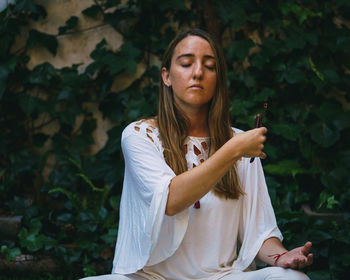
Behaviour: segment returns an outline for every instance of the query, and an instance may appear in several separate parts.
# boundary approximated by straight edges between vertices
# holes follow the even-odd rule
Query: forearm
[[[215,185],[225,174],[235,161],[242,157],[263,157],[267,156],[262,151],[266,138],[264,135],[267,131],[264,127],[237,134],[227,142],[208,159],[198,166],[173,178],[169,187],[169,192],[166,210],[166,215],[174,215],[182,211],[198,200],[211,190]]]
[[[226,143],[214,154],[200,165],[173,178],[169,187],[169,192],[166,210],[166,215],[174,215],[184,210],[201,198],[212,189],[215,185],[225,174],[232,165],[236,161],[240,158],[240,154],[239,147],[232,147],[232,144]]]
[[[265,263],[270,265],[274,265],[275,261],[274,256],[276,256],[276,254],[281,254],[287,251],[279,239],[275,237],[273,237],[266,240],[265,241],[261,247],[257,255],[258,258]]]

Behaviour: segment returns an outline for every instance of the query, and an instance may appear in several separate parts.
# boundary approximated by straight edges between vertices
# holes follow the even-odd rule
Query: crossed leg
[[[297,270],[281,268],[282,267],[269,267],[247,272],[242,272],[229,274],[224,276],[219,280],[310,280],[308,276],[302,272]]]

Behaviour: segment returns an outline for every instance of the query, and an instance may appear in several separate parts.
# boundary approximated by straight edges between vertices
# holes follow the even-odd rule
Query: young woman
[[[206,32],[195,29],[180,34],[169,45],[164,56],[161,72],[158,115],[154,118],[135,122],[126,127],[122,136],[122,147],[125,160],[125,173],[120,212],[119,230],[112,274],[90,278],[95,279],[218,279],[233,280],[255,279],[310,279],[299,270],[312,263],[314,257],[310,254],[311,242],[289,251],[281,244],[282,236],[277,226],[259,158],[267,157],[263,151],[267,129],[263,127],[243,132],[230,126],[224,57],[218,46]],[[256,257],[270,266],[256,271],[253,265]],[[250,164],[250,157],[258,158]]]

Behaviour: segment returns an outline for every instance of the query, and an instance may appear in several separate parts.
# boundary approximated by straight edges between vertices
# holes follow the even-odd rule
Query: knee
[[[310,280],[310,278],[304,273],[300,271],[291,269],[287,269],[288,271],[288,275],[286,279],[295,280]]]
[[[275,279],[292,280],[310,280],[310,278],[304,273],[300,271],[288,268],[288,269],[278,267],[274,267],[276,268],[271,278],[271,280]]]

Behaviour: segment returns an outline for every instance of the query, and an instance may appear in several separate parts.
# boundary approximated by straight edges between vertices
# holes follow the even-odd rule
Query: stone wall
[[[65,67],[69,67],[75,64],[81,64],[78,69],[80,72],[84,72],[85,68],[92,62],[90,55],[98,43],[105,38],[109,48],[113,51],[117,51],[123,43],[123,37],[111,26],[103,21],[102,16],[95,18],[86,17],[81,11],[93,5],[95,1],[89,0],[38,0],[35,2],[44,7],[47,13],[46,18],[37,21],[33,21],[21,31],[21,35],[17,39],[11,52],[17,52],[25,47],[29,30],[34,29],[41,32],[56,36],[58,43],[57,52],[55,56],[46,49],[41,47],[29,48],[26,52],[30,59],[27,65],[30,70],[38,65],[47,62],[51,64],[58,69]],[[98,104],[89,103],[83,105],[85,109],[92,113],[97,122],[97,127],[93,135],[95,144],[90,147],[88,153],[95,154],[104,146],[108,139],[107,132],[113,125],[110,121],[103,119],[102,114],[98,108]],[[118,92],[129,86],[134,80],[138,76],[144,71],[143,65],[139,65],[136,75],[132,75],[128,71],[117,76],[112,87],[112,92]],[[78,25],[72,30],[67,31],[65,34],[59,35],[59,27],[65,26],[68,19],[75,15],[78,19]],[[47,126],[42,127],[38,132],[42,132],[49,135],[54,135],[59,129],[59,123],[54,121]],[[43,178],[47,179],[55,163],[55,155],[51,154],[48,158],[47,163],[43,171]],[[76,129],[83,123],[84,116],[81,116],[76,119]],[[44,114],[34,122],[38,123],[43,122],[46,116]],[[44,151],[50,149],[51,143],[49,140],[45,145]]]

